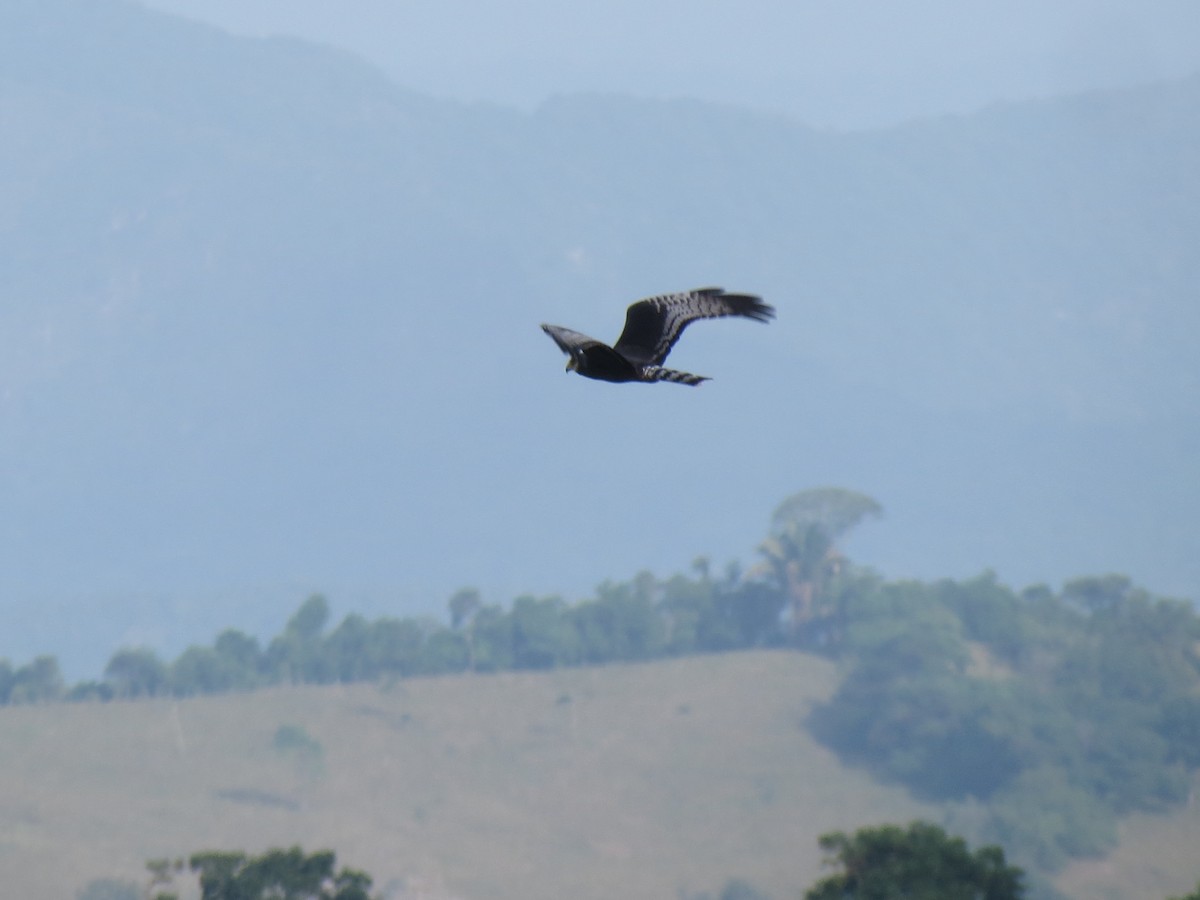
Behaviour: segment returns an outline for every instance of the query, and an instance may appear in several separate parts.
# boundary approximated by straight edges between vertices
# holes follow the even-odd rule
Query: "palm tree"
[[[813,619],[817,613],[816,604],[829,581],[840,572],[844,559],[836,545],[843,535],[868,516],[877,517],[882,514],[882,507],[873,499],[863,494],[841,488],[820,488],[799,492],[784,500],[773,514],[770,534],[760,547],[767,569],[787,598],[791,631],[794,639],[803,624]]]

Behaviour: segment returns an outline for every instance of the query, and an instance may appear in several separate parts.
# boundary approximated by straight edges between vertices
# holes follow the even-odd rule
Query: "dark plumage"
[[[662,364],[688,324],[697,319],[738,316],[765,322],[774,317],[774,309],[753,295],[726,293],[723,289],[711,287],[641,299],[628,307],[624,330],[612,347],[573,330],[546,324],[540,326],[570,358],[566,368],[589,378],[614,382],[640,381],[645,382],[666,381],[696,385],[708,378],[665,368]]]

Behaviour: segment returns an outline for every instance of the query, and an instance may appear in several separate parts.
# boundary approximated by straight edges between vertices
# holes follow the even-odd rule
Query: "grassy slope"
[[[1168,816],[1134,815],[1123,820],[1119,830],[1121,845],[1105,859],[1075,863],[1067,868],[1056,880],[1059,888],[1073,897],[1101,900],[1124,900],[1128,898],[1166,898],[1190,894],[1200,880],[1200,803],[1194,800],[1190,807]]]
[[[143,860],[209,848],[261,849],[295,843],[336,849],[342,863],[371,871],[379,888],[405,886],[428,897],[501,898],[676,897],[679,890],[717,890],[730,876],[744,876],[777,898],[794,897],[819,875],[818,833],[922,816],[936,819],[939,813],[842,766],[798,727],[812,702],[827,696],[836,681],[832,665],[798,654],[755,652],[583,670],[405,681],[394,685],[283,689],[209,699],[0,709],[0,880],[13,897],[68,897],[95,876],[142,880]],[[1193,812],[1166,820],[1135,822],[1127,834],[1134,849],[1141,834],[1170,833],[1173,846],[1200,846],[1200,818]],[[1142,856],[1120,851],[1113,885],[1178,888]],[[320,761],[274,750],[272,739],[280,725],[300,725],[324,747]],[[1070,883],[1105,897],[1083,870],[1070,870]]]

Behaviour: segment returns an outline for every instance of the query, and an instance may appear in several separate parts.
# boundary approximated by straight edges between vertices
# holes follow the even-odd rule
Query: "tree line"
[[[838,870],[820,880],[804,894],[806,900],[885,900],[895,897],[923,897],[950,900],[1019,900],[1025,896],[1024,872],[1008,864],[1002,849],[991,845],[971,852],[965,841],[932,824],[918,821],[903,827],[892,825],[864,828],[851,835],[836,831],[820,837],[820,845],[827,855],[826,866]],[[239,851],[206,851],[178,860],[160,859],[147,862],[150,880],[147,890],[134,883],[104,879],[91,883],[80,895],[80,900],[136,900],[148,896],[156,900],[179,900],[181,881],[194,878],[202,900],[379,900],[380,895],[371,893],[373,879],[365,872],[343,868],[336,871],[336,855],[327,849],[308,854],[298,846],[286,850],[274,849],[254,857]],[[749,881],[733,877],[719,893],[716,900],[770,900]],[[713,900],[710,893],[689,896],[681,892],[683,900]]]
[[[101,679],[66,686],[55,658],[43,655],[19,669],[0,659],[0,704],[189,696],[291,683],[318,684],[464,672],[488,672],[649,660],[668,656],[783,645],[809,647],[814,598],[830,574],[844,564],[835,542],[863,519],[881,512],[877,502],[853,491],[831,488],[802,492],[787,500],[775,513],[760,563],[744,573],[736,563],[715,575],[708,559],[698,559],[690,571],[663,580],[643,572],[627,582],[605,582],[592,597],[571,604],[559,597],[519,596],[508,606],[484,603],[477,589],[463,588],[448,600],[448,623],[418,618],[381,617],[373,621],[352,613],[330,631],[330,608],[325,596],[316,593],[303,602],[278,635],[265,644],[236,629],[225,630],[208,646],[194,645],[170,662],[148,648],[122,648],[111,657]]]
[[[826,855],[822,866],[833,871],[816,882],[804,893],[804,900],[890,900],[901,896],[934,900],[1021,900],[1031,894],[1025,871],[1009,863],[1001,846],[989,845],[972,850],[962,837],[949,834],[941,826],[918,820],[903,826],[888,824],[860,828],[852,834],[836,831],[820,835],[819,845]],[[149,887],[111,879],[97,879],[78,894],[80,900],[179,900],[178,881],[190,873],[196,880],[202,900],[378,900],[380,895],[371,893],[373,878],[363,871],[336,867],[336,853],[326,849],[309,854],[297,846],[286,850],[274,848],[254,857],[240,851],[207,851],[191,855],[187,861],[162,859],[148,861]],[[715,900],[771,900],[749,880],[732,877],[717,895]],[[681,891],[682,900],[712,900],[712,893],[689,895]],[[1200,883],[1192,893],[1174,900],[1200,900]]]
[[[1191,603],[1154,596],[1118,574],[1073,579],[1057,591],[1041,585],[1015,592],[988,573],[967,580],[891,581],[844,558],[838,543],[849,530],[880,511],[875,501],[854,492],[826,489],[799,493],[778,507],[757,564],[744,572],[736,564],[715,575],[706,559],[665,580],[643,573],[626,582],[606,582],[589,598],[571,604],[558,597],[519,596],[508,607],[485,603],[476,589],[461,590],[448,601],[448,622],[349,614],[331,629],[329,604],[321,594],[307,598],[268,644],[233,629],[166,662],[147,649],[121,649],[110,659],[102,680],[65,687],[52,658],[41,657],[18,670],[0,662],[0,703],[199,695],[285,684],[321,684],[468,672],[551,669],[761,647],[793,648],[838,659],[845,674],[832,699],[814,709],[805,725],[844,760],[949,806],[982,839],[1002,844],[1021,861],[1051,872],[1073,857],[1102,855],[1116,844],[1116,817],[1128,812],[1166,810],[1186,802],[1200,759],[1200,621]]]
[[[418,618],[381,617],[373,620],[351,613],[331,629],[329,602],[321,593],[308,597],[288,620],[281,633],[266,643],[233,628],[221,632],[210,646],[191,646],[173,660],[165,660],[149,648],[122,648],[111,657],[101,679],[66,686],[54,658],[43,656],[18,669],[0,659],[0,705],[56,701],[120,700],[168,696],[182,697],[253,689],[282,684],[322,684],[469,672],[489,672],[651,660],[667,656],[784,644],[786,635],[779,622],[783,599],[767,582],[742,578],[735,566],[721,577],[711,577],[706,563],[697,563],[697,572],[661,581],[645,573],[626,583],[604,583],[592,598],[571,605],[559,597],[518,596],[508,607],[484,603],[476,589],[459,590],[449,601],[449,624]]]

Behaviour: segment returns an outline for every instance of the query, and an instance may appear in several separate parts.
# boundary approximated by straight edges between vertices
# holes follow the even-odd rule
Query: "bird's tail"
[[[642,369],[641,380],[648,382],[666,381],[696,386],[709,378],[671,369],[655,366],[647,366]]]

